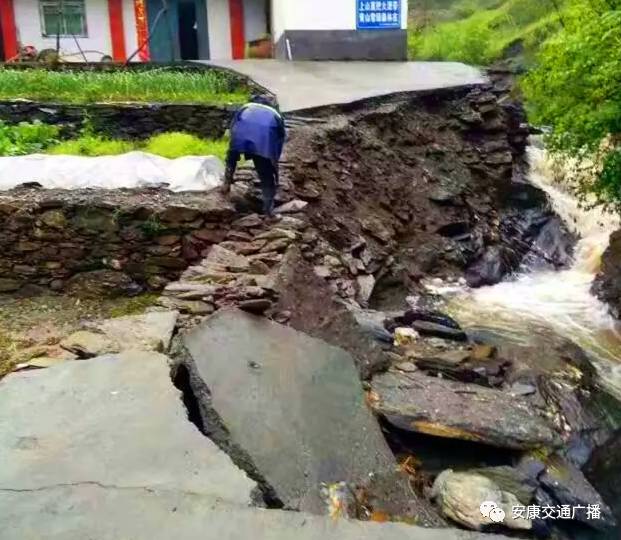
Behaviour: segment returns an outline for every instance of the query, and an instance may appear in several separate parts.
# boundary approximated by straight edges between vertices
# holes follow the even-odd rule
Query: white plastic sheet
[[[189,156],[172,160],[144,152],[137,151],[117,156],[87,157],[37,154],[12,157],[0,157],[0,190],[7,190],[27,182],[37,182],[47,189],[76,189],[89,188],[110,189],[150,187],[165,184],[173,191],[201,191],[211,189],[221,184],[224,173],[224,166],[219,158],[212,156],[203,157]]]

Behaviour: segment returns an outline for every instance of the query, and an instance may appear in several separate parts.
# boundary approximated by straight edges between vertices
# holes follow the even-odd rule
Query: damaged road
[[[236,310],[222,310],[182,337],[189,355],[185,365],[189,372],[189,382],[200,412],[203,428],[208,436],[226,450],[233,460],[259,482],[270,499],[286,508],[323,514],[332,512],[329,487],[344,482],[345,500],[356,487],[365,487],[375,477],[395,474],[397,464],[375,420],[368,410],[353,358],[344,351],[289,328]],[[408,503],[414,505],[415,518],[422,524],[442,524],[432,510],[412,494]],[[394,482],[407,482],[407,477],[395,475]],[[354,512],[356,500],[350,502]]]

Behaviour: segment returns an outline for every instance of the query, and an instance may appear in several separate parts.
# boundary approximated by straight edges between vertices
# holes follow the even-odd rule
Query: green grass
[[[117,155],[137,150],[144,151],[171,159],[193,155],[200,156],[215,155],[224,161],[228,147],[228,139],[224,138],[216,140],[203,139],[187,133],[171,132],[153,136],[146,141],[130,141],[114,140],[91,134],[85,134],[79,138],[62,142],[48,149],[47,153],[58,155],[100,156]]]
[[[144,151],[172,159],[183,156],[190,155],[204,156],[207,155],[213,155],[218,157],[224,161],[228,147],[229,142],[227,138],[216,140],[201,139],[195,136],[185,133],[171,132],[151,137],[147,142],[143,149]]]
[[[86,103],[101,102],[177,102],[219,104],[236,104],[245,102],[248,98],[248,89],[226,72],[207,70],[199,72],[178,72],[158,70],[144,71],[84,72],[55,71],[39,69],[17,70],[0,68],[0,100],[6,100],[20,98],[50,102]]]
[[[413,24],[414,29],[409,34],[409,47],[411,56],[418,59],[460,61],[473,64],[485,65],[506,57],[514,55],[519,57],[521,62],[529,64],[541,43],[560,28],[559,15],[551,0],[458,0],[450,5],[449,9],[444,8],[422,14],[420,10],[414,13]],[[562,6],[562,0],[557,1]]]

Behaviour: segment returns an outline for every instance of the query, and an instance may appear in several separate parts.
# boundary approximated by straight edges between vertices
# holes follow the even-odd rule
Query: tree
[[[522,88],[527,99],[531,122],[551,128],[546,138],[549,149],[555,154],[593,163],[593,177],[583,177],[577,186],[580,195],[594,193],[597,202],[621,209],[621,0],[570,0],[563,11],[563,28],[545,42],[537,57],[537,66],[522,80]]]

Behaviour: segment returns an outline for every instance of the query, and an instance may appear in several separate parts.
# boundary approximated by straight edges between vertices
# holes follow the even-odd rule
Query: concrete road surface
[[[327,105],[352,103],[363,99],[406,92],[424,91],[486,83],[486,79],[480,70],[460,63],[446,62],[291,62],[276,60],[226,60],[224,61],[207,61],[203,63],[232,70],[248,77],[277,96],[282,112],[290,112],[303,110]]]

